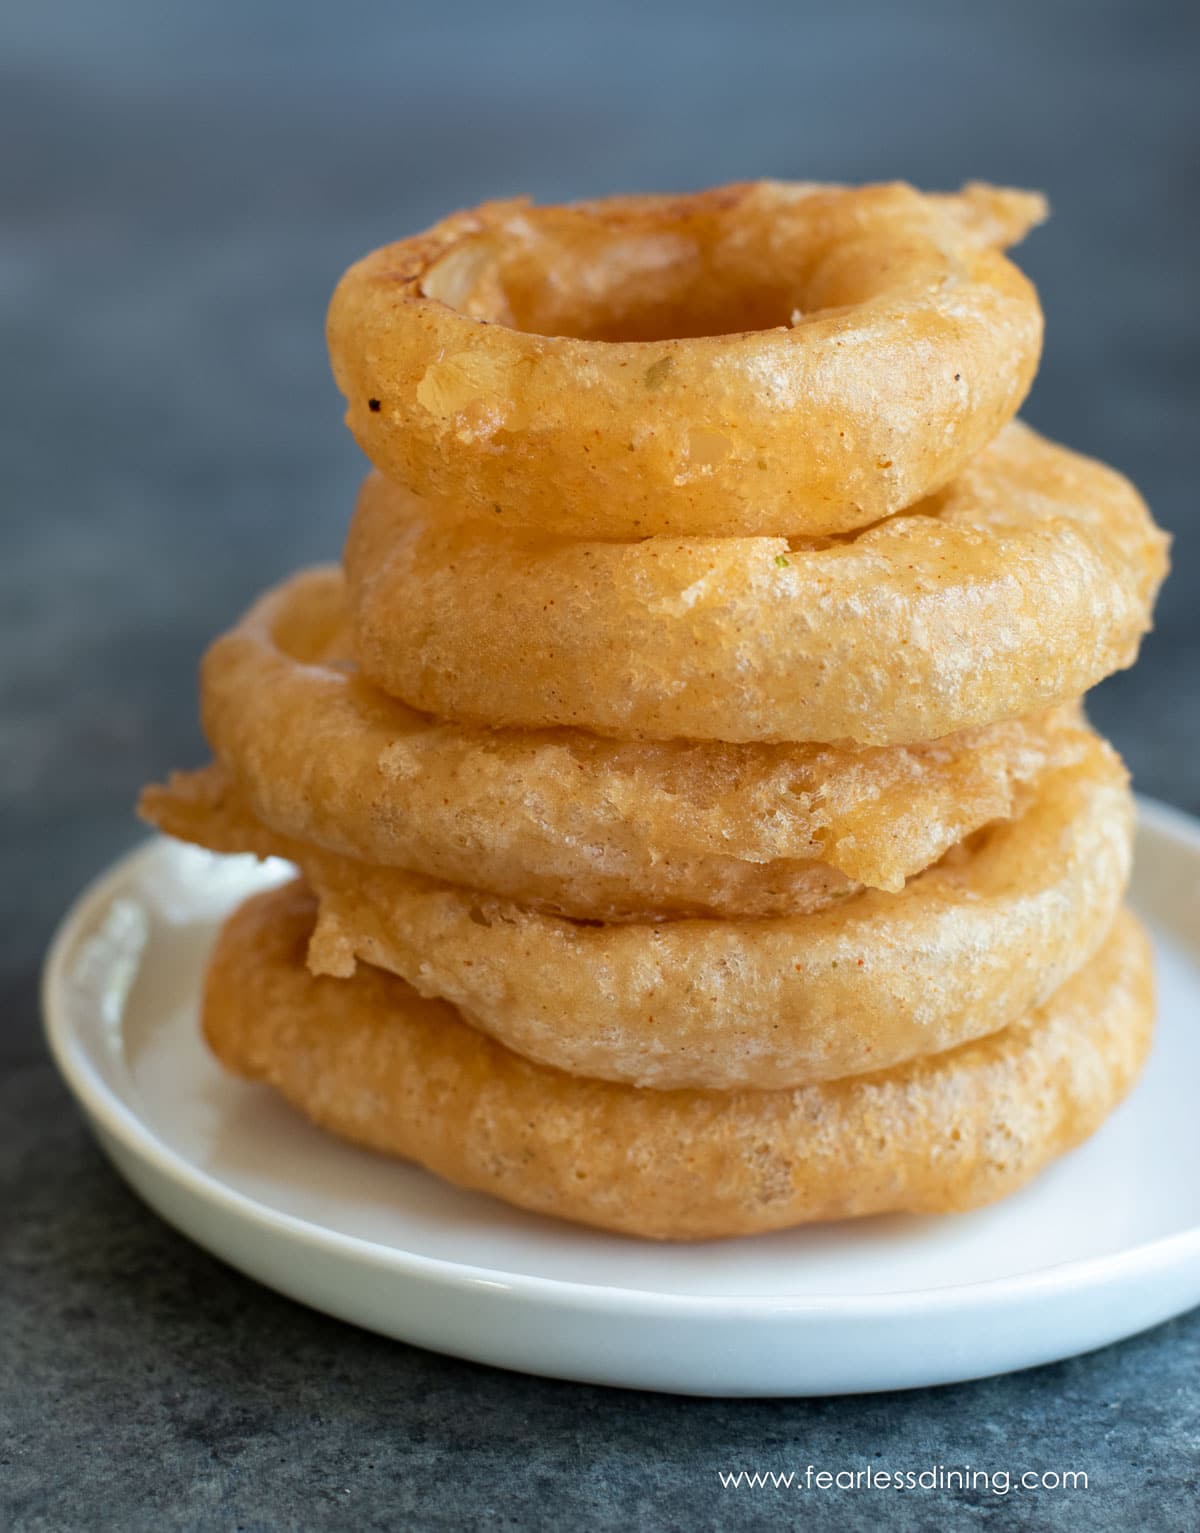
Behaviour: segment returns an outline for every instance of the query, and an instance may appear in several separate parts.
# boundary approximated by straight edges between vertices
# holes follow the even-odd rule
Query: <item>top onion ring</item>
[[[903,183],[852,188],[760,181],[687,196],[622,198],[538,208],[523,200],[489,203],[366,256],[344,274],[333,296],[326,327],[334,375],[348,402],[347,422],[371,461],[449,515],[599,538],[637,537],[654,533],[824,535],[876,522],[945,484],[1016,413],[1031,384],[1040,354],[1042,319],[1034,287],[1000,252],[1045,217],[1040,196],[972,184],[956,196],[924,196]]]

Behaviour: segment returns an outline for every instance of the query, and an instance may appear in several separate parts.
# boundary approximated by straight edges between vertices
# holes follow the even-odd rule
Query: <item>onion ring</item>
[[[609,539],[660,533],[807,535],[839,532],[876,521],[942,486],[1014,415],[1028,391],[1040,356],[1042,317],[1033,285],[994,247],[1013,244],[1046,215],[1041,196],[975,185],[956,196],[924,196],[903,183],[852,188],[761,181],[680,197],[620,198],[561,207],[497,201],[450,217],[426,232],[376,251],[346,271],[332,298],[326,331],[335,379],[348,402],[347,422],[368,457],[390,476],[437,503],[439,514]]]
[[[226,923],[212,957],[202,1013],[208,1043],[227,1068],[271,1085],[318,1124],[362,1145],[415,1161],[458,1186],[488,1192],[520,1207],[638,1236],[679,1239],[715,1238],[885,1211],[942,1212],[979,1206],[1012,1191],[1091,1133],[1126,1094],[1145,1058],[1152,1030],[1152,976],[1148,943],[1131,915],[1121,914],[1100,954],[1030,1017],[981,1042],[879,1074],[788,1091],[721,1093],[645,1091],[575,1078],[524,1061],[465,1025],[448,1005],[421,999],[402,981],[366,967],[349,983],[311,977],[303,965],[314,902],[300,884],[248,901]]]
[[[302,573],[260,599],[209,651],[202,666],[202,715],[220,767],[172,778],[165,804],[148,792],[150,816],[199,817],[241,795],[250,814],[273,831],[361,861],[399,867],[584,920],[684,914],[758,916],[812,909],[863,884],[895,890],[982,824],[1011,814],[1018,797],[1047,767],[1075,759],[1090,739],[1074,708],[963,734],[933,744],[891,749],[615,742],[575,730],[498,732],[437,722],[387,698],[355,677],[348,661],[342,573],[326,568]]]
[[[754,921],[673,920],[653,925],[567,922],[479,892],[329,855],[215,812],[189,825],[163,824],[216,851],[279,855],[299,865],[322,907],[309,954],[313,971],[348,978],[359,960],[393,971],[422,993],[448,1000],[474,1025],[528,1058],[575,1074],[657,1088],[773,1088],[862,1073],[939,1051],[1003,1027],[1041,1003],[1092,954],[1112,920],[1128,878],[1134,812],[1124,770],[1112,749],[1097,738],[1081,762],[1043,774],[1036,799],[1019,818],[990,827],[894,894],[868,890],[813,914]]]
[[[538,875],[515,862],[498,861],[500,890],[478,877],[469,885],[543,912],[581,921],[630,923],[704,916],[715,918],[733,915],[756,917],[781,913],[815,912],[853,895],[862,885],[820,861],[789,861],[764,865],[713,858],[708,865],[719,882],[705,893],[702,865],[647,867],[644,879],[626,880],[583,870],[578,877]],[[218,763],[197,770],[171,773],[166,784],[147,786],[139,802],[139,814],[166,834],[213,849],[303,861],[314,844],[271,829],[257,813],[239,781]],[[431,851],[424,865],[407,869],[444,882],[442,869],[453,867],[460,875],[448,881],[463,885],[471,875],[463,870],[470,860],[466,846],[427,841],[419,823],[409,832],[405,814],[405,840]],[[694,896],[679,895],[680,878],[696,879]],[[353,826],[349,834],[327,838],[352,842],[361,839]],[[497,824],[492,840],[503,839],[506,830]],[[566,846],[559,860],[569,862],[572,848]],[[481,834],[488,836],[488,821],[480,819]],[[452,807],[449,801],[442,814],[449,820]]]
[[[896,744],[931,739],[1066,701],[1133,661],[1167,565],[1167,542],[1129,481],[1107,467],[1056,446],[1014,422],[941,494],[861,533],[815,546],[765,538],[653,538],[634,543],[566,542],[444,523],[408,493],[375,474],[363,486],[345,554],[358,659],[367,678],[413,706],[445,717],[522,727],[570,725],[621,737]]]

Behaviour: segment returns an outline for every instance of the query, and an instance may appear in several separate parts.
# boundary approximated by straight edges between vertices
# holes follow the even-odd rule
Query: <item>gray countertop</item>
[[[1200,1424],[1200,1314],[1101,1353],[1017,1376],[919,1393],[821,1401],[725,1402],[642,1396],[512,1376],[389,1343],[299,1308],[221,1267],[148,1214],[104,1163],[50,1067],[37,1029],[37,967],[54,922],[79,886],[140,835],[129,806],[141,781],[202,758],[193,676],[201,646],[261,587],[293,566],[336,554],[361,464],[344,430],[323,354],[322,309],[339,270],[359,253],[456,205],[519,189],[544,197],[702,183],[755,174],[854,180],[899,175],[932,186],[981,177],[1046,187],[1058,216],[1022,253],[1049,313],[1047,359],[1026,414],[1037,426],[1130,472],[1176,537],[1176,570],[1139,669],[1099,689],[1093,715],[1124,751],[1143,791],[1200,811],[1195,453],[1200,314],[1196,300],[1200,14],[1188,4],[635,5],[386,7],[254,3],[170,8],[145,0],[12,7],[0,23],[0,320],[4,507],[0,524],[0,841],[0,1527],[8,1529],[619,1527],[1194,1528]],[[962,1463],[1086,1469],[1088,1492],[871,1494],[720,1491],[718,1468]]]

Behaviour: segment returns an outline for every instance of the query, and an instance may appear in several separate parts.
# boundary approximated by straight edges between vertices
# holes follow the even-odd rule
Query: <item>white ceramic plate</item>
[[[1133,902],[1156,933],[1160,995],[1159,1038],[1136,1092],[1095,1138],[1018,1195],[985,1211],[943,1218],[887,1217],[729,1242],[668,1246],[590,1232],[455,1190],[417,1169],[349,1148],[314,1129],[265,1089],[228,1078],[207,1055],[196,1033],[196,1004],[206,952],[221,916],[243,896],[287,876],[286,866],[219,858],[160,838],[126,858],[81,896],[52,943],[43,984],[47,1032],[57,1064],[119,1172],[167,1220],[228,1263],[297,1300],[392,1337],[507,1368],[610,1385],[720,1395],[828,1394],[930,1385],[998,1373],[1069,1356],[1123,1338],[1200,1303],[1200,1118],[1192,1099],[1200,1071],[1200,823],[1161,806],[1142,804]]]

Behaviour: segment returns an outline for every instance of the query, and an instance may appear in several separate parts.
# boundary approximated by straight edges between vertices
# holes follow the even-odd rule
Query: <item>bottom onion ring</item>
[[[1093,1132],[1128,1091],[1144,1059],[1152,1030],[1153,994],[1148,942],[1131,915],[1121,914],[1100,954],[1025,1021],[952,1052],[854,1080],[773,1092],[653,1092],[576,1078],[527,1062],[465,1025],[446,1004],[422,999],[404,982],[366,967],[350,982],[311,977],[303,957],[316,910],[302,884],[252,898],[227,921],[213,953],[204,1000],[204,1030],[214,1053],[230,1070],[268,1083],[320,1125],[369,1148],[413,1160],[461,1187],[484,1191],[523,1208],[619,1232],[661,1239],[711,1239],[886,1211],[941,1212],[973,1208],[1013,1191]]]
[[[333,852],[483,889],[570,917],[612,920],[637,915],[769,915],[812,908],[861,884],[895,890],[981,824],[1012,814],[1017,793],[1049,765],[1074,759],[1087,737],[1074,707],[910,747],[874,748],[605,740],[578,730],[494,731],[433,720],[385,697],[353,674],[347,642],[344,581],[337,568],[299,573],[260,599],[206,654],[201,677],[205,731],[225,773],[193,774],[170,784],[176,803],[191,795],[197,812],[236,793],[268,828]]]
[[[1133,810],[1124,770],[1111,748],[1095,737],[1084,761],[1044,775],[1037,798],[1017,819],[990,827],[894,895],[868,890],[815,914],[751,921],[678,920],[653,924],[580,923],[549,917],[472,890],[332,856],[215,812],[202,822],[159,817],[163,827],[217,850],[278,854],[298,864],[321,901],[309,958],[314,971],[349,977],[358,958],[397,973],[422,993],[449,1000],[474,1024],[524,1056],[577,1074],[664,1089],[788,1086],[875,1070],[997,1030],[1040,1004],[1096,950],[1118,907],[1130,866]]]

